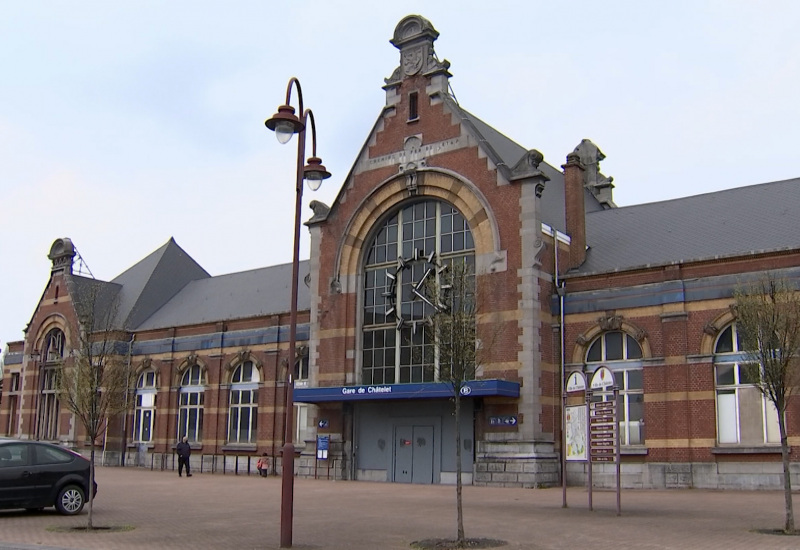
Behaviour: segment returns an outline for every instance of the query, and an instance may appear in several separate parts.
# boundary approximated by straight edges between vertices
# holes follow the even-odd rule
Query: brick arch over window
[[[40,353],[44,353],[45,339],[50,332],[54,329],[60,329],[64,336],[65,354],[69,351],[67,348],[70,341],[70,336],[69,325],[67,322],[66,318],[59,314],[54,314],[45,319],[40,326],[34,341],[34,349]]]
[[[199,366],[205,380],[206,384],[208,384],[208,370],[207,365],[200,360],[196,355],[190,355],[181,362],[176,370],[173,381],[173,386],[180,387],[182,382],[182,379],[187,369],[188,369],[195,365]]]
[[[712,355],[714,352],[714,347],[720,332],[736,320],[736,314],[734,309],[730,308],[705,325],[700,346],[700,355]]]
[[[153,372],[155,376],[155,383],[156,387],[160,387],[161,377],[159,366],[155,365],[151,358],[146,358],[134,366],[131,378],[131,383],[136,387],[140,378],[144,373]]]
[[[231,384],[231,378],[238,367],[248,361],[252,362],[254,367],[257,371],[261,382],[265,381],[265,374],[263,366],[263,362],[258,359],[253,353],[248,350],[242,350],[236,354],[233,358],[225,364],[224,371],[222,379],[222,383],[227,384]]]
[[[476,256],[483,255],[500,254],[499,228],[486,198],[474,184],[454,173],[438,169],[436,170],[422,170],[416,173],[416,197],[421,198],[438,199],[450,204],[462,214],[468,223],[474,239]],[[359,272],[365,244],[383,216],[409,198],[408,175],[399,175],[386,180],[361,202],[351,218],[338,247],[335,272],[343,286]],[[356,289],[342,288],[346,292]]]
[[[646,331],[640,327],[623,319],[619,319],[617,324],[612,327],[602,326],[605,324],[600,321],[577,337],[573,351],[572,360],[573,363],[584,363],[586,359],[586,355],[589,347],[597,337],[605,332],[618,331],[628,335],[635,339],[641,348],[643,358],[648,358],[652,357],[652,353],[647,336]]]

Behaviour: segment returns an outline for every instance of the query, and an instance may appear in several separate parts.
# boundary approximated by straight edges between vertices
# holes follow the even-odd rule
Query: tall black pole
[[[292,548],[293,508],[294,464],[295,448],[293,442],[293,374],[296,357],[297,309],[299,268],[299,254],[304,168],[305,148],[305,130],[301,130],[298,135],[297,169],[295,187],[296,198],[294,230],[294,246],[292,266],[292,279],[289,348],[289,361],[287,369],[287,379],[285,411],[284,444],[282,454],[282,488],[281,511],[281,529],[280,544],[282,548]],[[300,114],[305,119],[305,112]]]

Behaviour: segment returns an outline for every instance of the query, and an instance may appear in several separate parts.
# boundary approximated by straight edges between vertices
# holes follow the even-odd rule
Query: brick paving
[[[800,549],[800,538],[755,533],[754,529],[780,528],[783,521],[783,496],[781,492],[708,491],[704,490],[622,491],[622,516],[616,516],[615,492],[594,490],[594,511],[589,511],[586,488],[569,488],[567,509],[562,508],[562,489],[533,489],[470,487],[464,487],[466,536],[507,540],[505,548],[538,550],[590,548],[623,550],[702,549]],[[134,529],[123,532],[57,532],[47,528],[86,524],[86,512],[77,517],[61,517],[51,509],[35,514],[0,510],[0,549],[28,550],[77,549],[271,549],[279,547],[280,478],[196,473],[192,478],[179,478],[175,473],[132,468],[98,468],[99,491],[94,512],[95,526],[131,525]],[[413,540],[454,536],[455,530],[455,487],[297,479],[295,485],[294,547],[302,549],[407,549]]]

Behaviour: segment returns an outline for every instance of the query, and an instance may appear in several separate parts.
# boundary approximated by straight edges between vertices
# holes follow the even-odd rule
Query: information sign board
[[[318,460],[327,460],[328,456],[330,436],[328,435],[317,435],[317,449],[316,456]]]

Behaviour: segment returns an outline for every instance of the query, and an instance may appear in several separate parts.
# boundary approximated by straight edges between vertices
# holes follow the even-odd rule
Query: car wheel
[[[58,494],[55,504],[57,511],[64,515],[76,515],[82,511],[85,501],[85,497],[83,489],[75,485],[68,485],[61,489]]]

